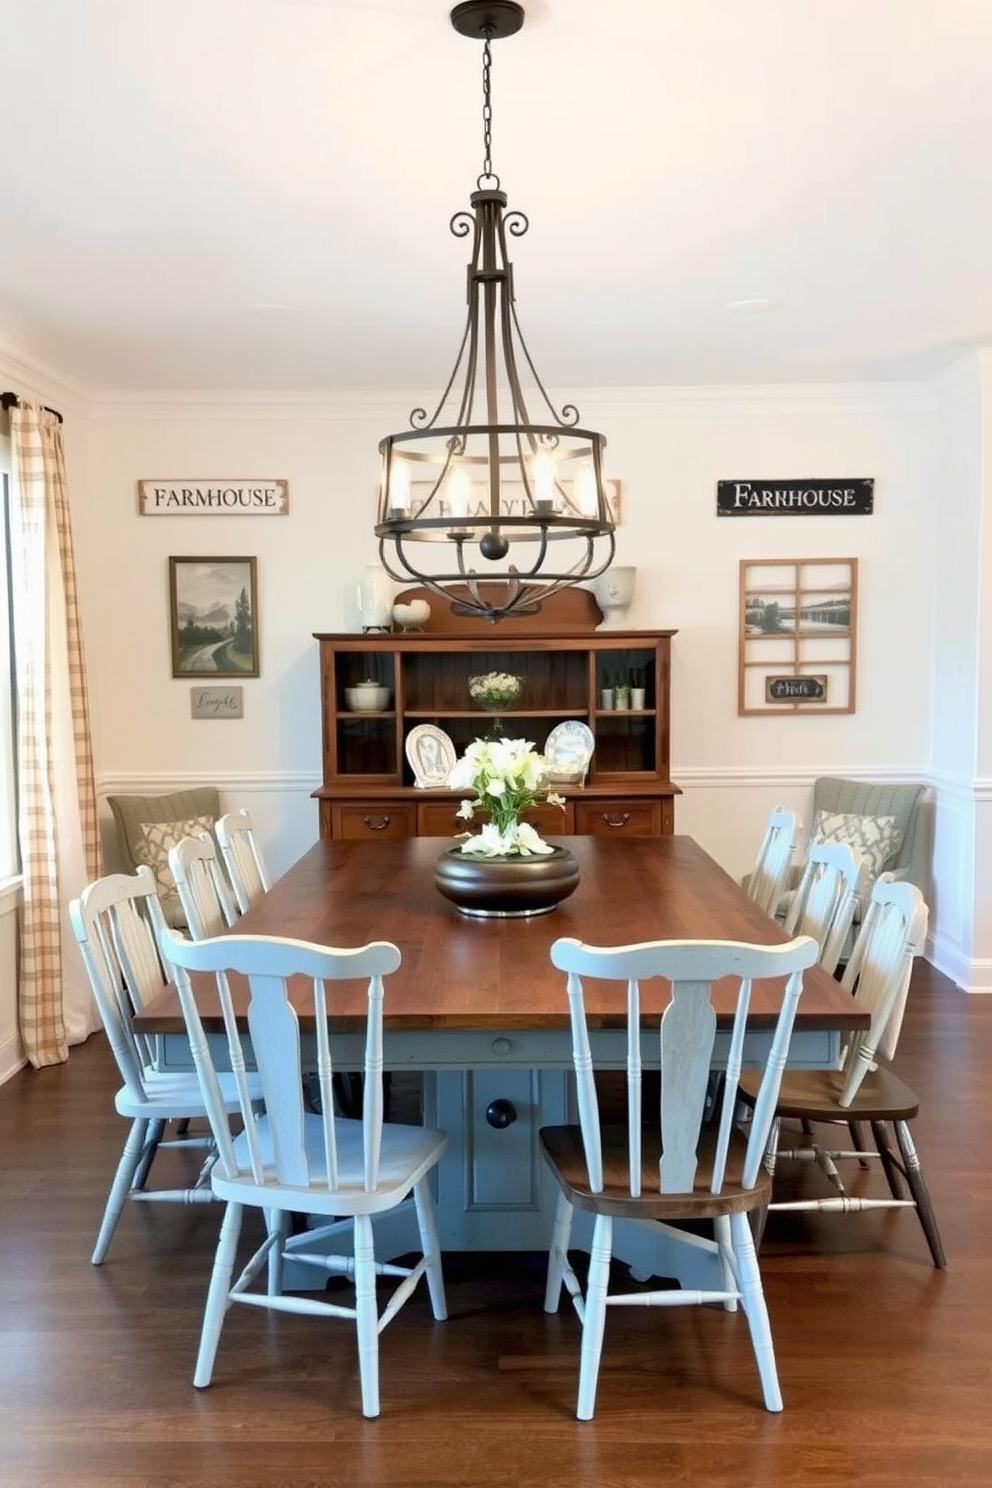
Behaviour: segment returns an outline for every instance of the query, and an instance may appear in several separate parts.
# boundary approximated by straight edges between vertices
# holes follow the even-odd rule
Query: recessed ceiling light
[[[762,298],[746,298],[733,301],[725,305],[725,310],[741,314],[762,314],[777,308],[776,303],[770,300]]]

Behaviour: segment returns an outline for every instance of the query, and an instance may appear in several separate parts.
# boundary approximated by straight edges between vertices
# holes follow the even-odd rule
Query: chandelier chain
[[[483,108],[482,112],[484,152],[483,168],[478,184],[487,179],[499,181],[492,171],[491,151],[492,142],[491,66],[492,61],[491,50],[492,30],[487,28],[484,34],[485,38],[483,50]]]

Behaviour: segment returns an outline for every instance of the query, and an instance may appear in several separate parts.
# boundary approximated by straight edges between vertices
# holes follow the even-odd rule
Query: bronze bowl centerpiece
[[[454,903],[462,915],[483,918],[523,918],[549,913],[575,890],[579,881],[579,866],[573,852],[557,845],[544,855],[481,857],[463,853],[460,848],[449,849],[438,859],[435,870],[435,883],[440,893]]]
[[[548,913],[573,892],[579,882],[579,865],[570,849],[545,843],[531,823],[521,820],[521,814],[538,801],[564,807],[564,800],[548,786],[548,761],[527,740],[478,739],[471,743],[448,777],[450,787],[473,790],[476,798],[463,800],[458,815],[469,821],[478,811],[488,818],[481,831],[444,852],[435,864],[435,886],[463,915],[481,917],[525,917]]]

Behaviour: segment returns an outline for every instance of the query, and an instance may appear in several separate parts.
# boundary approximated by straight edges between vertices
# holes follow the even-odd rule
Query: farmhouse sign
[[[749,480],[722,480],[717,482],[717,513],[718,517],[789,515],[844,515],[873,514],[873,478],[830,478],[824,479]]]
[[[770,675],[765,678],[765,702],[782,704],[797,703],[825,703],[827,699],[827,675]]]
[[[140,480],[138,484],[139,512],[144,515],[280,515],[288,513],[288,479],[230,479]]]

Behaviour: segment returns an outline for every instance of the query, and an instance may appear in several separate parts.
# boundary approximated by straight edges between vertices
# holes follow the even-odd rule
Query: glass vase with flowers
[[[505,672],[493,671],[485,674],[471,676],[468,680],[469,692],[472,701],[488,711],[499,712],[513,706],[520,696],[523,684],[523,677]]]

